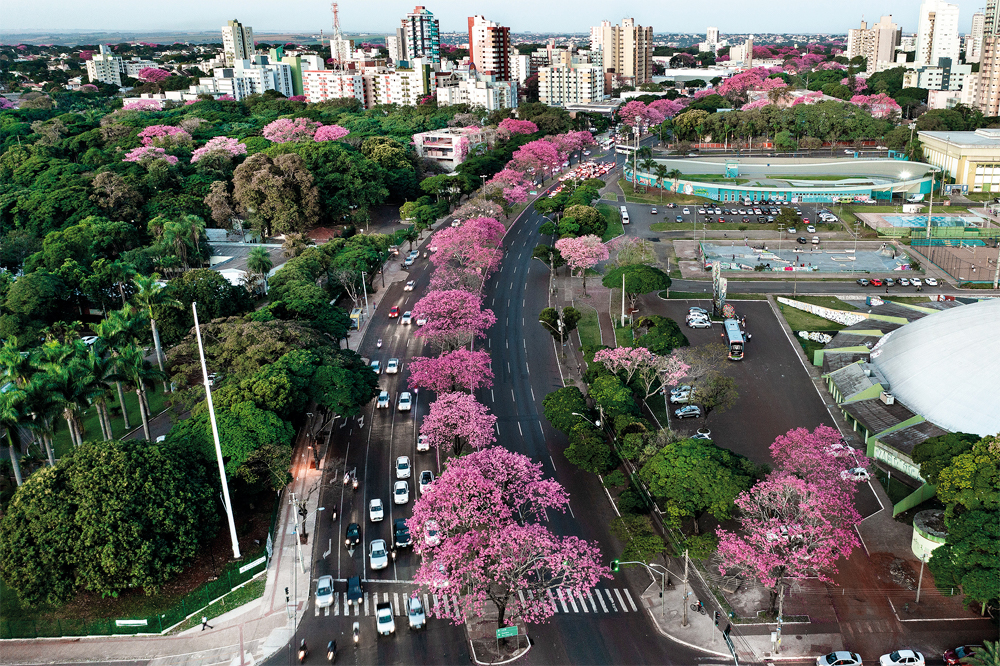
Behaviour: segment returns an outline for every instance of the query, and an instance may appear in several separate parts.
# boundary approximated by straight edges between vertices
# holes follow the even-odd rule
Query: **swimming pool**
[[[927,224],[927,215],[880,215],[884,220],[894,227],[914,227],[925,228]],[[937,226],[956,227],[973,226],[971,222],[973,218],[969,217],[949,216],[932,216],[932,225]]]

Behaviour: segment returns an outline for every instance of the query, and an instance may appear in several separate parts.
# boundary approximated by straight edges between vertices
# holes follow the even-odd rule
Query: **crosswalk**
[[[561,588],[545,590],[545,596],[556,614],[588,613],[603,614],[639,612],[639,610],[628,589],[611,589],[596,587],[584,594]],[[335,592],[333,605],[323,608],[314,605],[314,616],[373,616],[377,603],[391,603],[394,616],[406,616],[406,600],[412,593],[395,591],[366,592],[360,604],[349,604],[346,592]],[[421,593],[423,608],[437,611],[457,610],[458,595],[433,594]],[[521,603],[536,599],[535,593],[518,591]]]

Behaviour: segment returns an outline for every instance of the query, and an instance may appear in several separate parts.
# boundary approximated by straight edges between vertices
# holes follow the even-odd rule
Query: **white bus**
[[[620,154],[631,155],[637,151],[637,147],[626,144],[617,144],[615,148],[616,153]]]
[[[626,206],[620,206],[621,219],[623,224],[629,224],[630,220],[629,219],[629,215]]]

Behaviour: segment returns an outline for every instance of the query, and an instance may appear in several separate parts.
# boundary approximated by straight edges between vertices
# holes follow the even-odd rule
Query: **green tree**
[[[651,315],[643,317],[636,321],[635,327],[642,334],[636,339],[636,344],[648,348],[651,352],[661,355],[667,355],[676,348],[689,346],[688,340],[675,321],[658,315]]]
[[[140,275],[133,278],[136,289],[134,299],[138,308],[149,319],[158,367],[161,372],[165,372],[164,363],[164,356],[155,317],[154,307],[169,306],[179,307],[181,303],[171,297],[171,288],[168,283],[163,283],[157,273],[150,276],[144,276]],[[164,392],[167,388],[166,382],[164,382]]]
[[[622,561],[640,561],[648,564],[661,555],[666,549],[663,539],[655,532],[651,520],[648,516],[626,513],[610,521],[610,531],[625,545],[620,557]]]
[[[978,435],[967,433],[947,433],[947,434],[927,439],[915,446],[912,453],[912,461],[920,466],[920,474],[929,484],[938,485],[941,471],[950,466],[955,457],[972,450],[974,444],[981,439]]]
[[[732,407],[739,397],[736,383],[733,378],[721,375],[714,374],[696,383],[694,392],[697,401],[701,404],[706,423],[712,411],[722,412]]]
[[[62,318],[66,305],[67,287],[59,276],[44,270],[40,270],[23,276],[16,280],[8,290],[0,316],[0,338],[19,338],[25,340],[36,340],[45,327]]]
[[[978,650],[973,654],[962,658],[960,663],[970,666],[1000,666],[1000,641],[989,641],[983,641],[983,648]]]
[[[602,474],[613,468],[615,463],[615,457],[603,434],[595,429],[588,423],[582,422],[574,426],[569,434],[569,444],[564,451],[564,455],[568,461],[583,470],[595,474]]]
[[[277,154],[273,159],[266,153],[258,153],[251,156],[235,170],[233,196],[243,214],[247,217],[255,230],[264,236],[289,232],[303,232],[319,223],[321,195],[314,178],[302,157],[293,153]]]
[[[605,415],[613,417],[619,414],[632,414],[638,411],[632,392],[616,375],[607,374],[597,378],[591,383],[589,395],[602,408]]]
[[[667,273],[658,268],[642,264],[632,264],[609,269],[602,279],[602,285],[610,289],[622,289],[623,275],[625,292],[633,309],[639,295],[660,291],[670,288],[671,280]]]
[[[546,308],[541,311],[539,315],[539,320],[545,329],[557,342],[564,343],[569,340],[571,332],[576,329],[579,321],[582,317],[582,312],[571,306],[565,306],[561,312],[554,308]]]
[[[574,386],[558,389],[546,395],[543,401],[544,415],[556,429],[568,434],[576,424],[586,422],[585,417],[576,416],[575,414],[589,415],[589,411],[586,401],[580,389]]]
[[[9,450],[9,455],[17,486],[21,486],[23,482],[20,464],[20,435],[17,427],[23,422],[30,420],[30,411],[27,405],[26,394],[21,388],[14,388],[0,393],[0,424],[6,432]]]
[[[253,307],[247,291],[243,287],[230,284],[228,280],[216,271],[208,269],[194,269],[170,281],[172,296],[176,303],[163,303],[152,306],[155,317],[160,324],[160,331],[167,344],[175,343],[191,330],[194,323],[191,303],[197,302],[199,320],[204,324],[214,319],[242,314]]]
[[[267,283],[268,275],[273,266],[269,251],[263,247],[256,247],[251,249],[247,261],[247,270],[249,274],[259,280],[263,287],[264,294],[267,294]]]

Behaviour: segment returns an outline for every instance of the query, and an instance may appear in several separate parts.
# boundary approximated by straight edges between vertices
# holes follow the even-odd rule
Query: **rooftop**
[[[973,131],[919,131],[918,136],[927,137],[959,147],[990,148],[989,147],[1000,148],[1000,129],[982,128]]]
[[[882,432],[916,416],[912,411],[898,401],[891,405],[885,404],[879,397],[840,405],[844,410],[859,422],[865,425],[872,435]],[[885,438],[878,438],[885,443]]]

